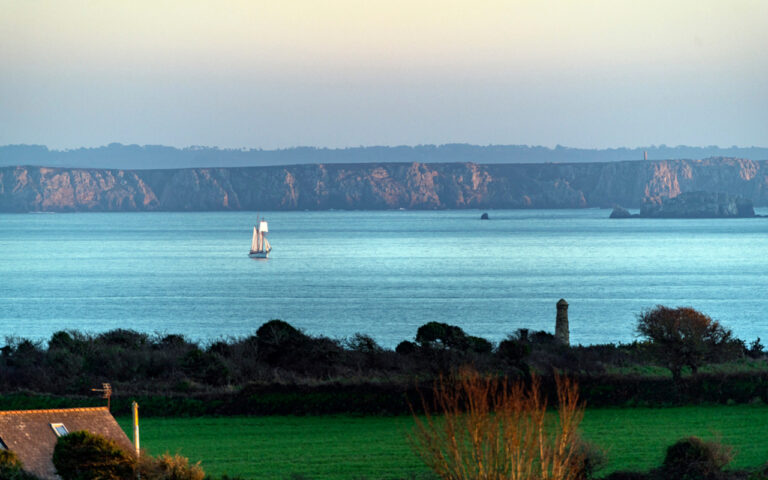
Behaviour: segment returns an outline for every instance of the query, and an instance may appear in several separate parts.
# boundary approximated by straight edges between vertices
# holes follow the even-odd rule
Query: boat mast
[[[263,249],[263,234],[260,229],[260,220],[258,216],[257,217],[257,225],[258,225],[257,229],[258,233],[257,246],[257,251],[262,253]]]

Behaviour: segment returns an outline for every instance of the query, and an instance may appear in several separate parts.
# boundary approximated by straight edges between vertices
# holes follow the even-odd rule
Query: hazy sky
[[[665,145],[768,145],[768,0],[451,1],[391,0],[240,1],[152,0],[0,0],[0,144],[33,143],[59,148],[123,143],[275,148],[302,145],[330,146],[466,143],[565,145],[583,147]]]

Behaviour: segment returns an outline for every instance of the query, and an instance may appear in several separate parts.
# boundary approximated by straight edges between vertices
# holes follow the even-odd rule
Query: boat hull
[[[269,252],[253,252],[249,253],[249,255],[250,258],[259,258],[263,259],[268,258]]]

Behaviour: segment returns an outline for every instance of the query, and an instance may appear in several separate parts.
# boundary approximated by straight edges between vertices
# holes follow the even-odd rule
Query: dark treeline
[[[419,328],[413,341],[403,341],[394,350],[380,347],[371,337],[359,333],[345,339],[311,336],[278,319],[262,325],[253,335],[203,344],[189,340],[180,335],[154,335],[128,330],[114,330],[94,335],[65,330],[53,334],[48,343],[10,337],[0,351],[0,408],[16,408],[20,404],[29,404],[30,394],[41,402],[41,406],[61,406],[86,400],[92,388],[109,381],[115,389],[118,405],[140,397],[145,414],[299,414],[348,412],[371,413],[407,413],[414,402],[418,403],[419,391],[427,391],[436,377],[470,364],[481,372],[526,379],[538,374],[547,387],[555,370],[578,378],[583,396],[590,405],[677,404],[696,402],[729,402],[768,401],[768,371],[762,345],[757,340],[750,345],[729,336],[722,338],[716,348],[701,346],[697,365],[684,356],[676,378],[657,365],[670,369],[669,346],[653,340],[615,345],[567,346],[550,333],[518,330],[496,345],[484,339],[467,335],[461,328],[433,321]],[[717,372],[697,371],[705,363],[730,364]]]
[[[462,144],[404,146],[376,146],[333,149],[325,148],[301,147],[273,150],[249,149],[222,149],[214,147],[190,147],[182,149],[157,145],[127,145],[113,143],[107,146],[66,150],[51,150],[41,145],[12,145],[0,146],[0,166],[30,165],[54,167],[108,168],[123,169],[152,169],[256,166],[331,163],[396,163],[400,162],[443,163],[470,162],[482,164],[507,163],[546,163],[612,162],[643,159],[646,151],[650,160],[683,159],[700,159],[712,157],[733,157],[760,160],[768,159],[768,147],[669,146],[665,145],[631,148],[587,149],[558,146],[554,148],[523,145],[493,145],[485,146]]]

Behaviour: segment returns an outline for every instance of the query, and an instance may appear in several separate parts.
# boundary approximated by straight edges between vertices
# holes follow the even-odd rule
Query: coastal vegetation
[[[235,474],[250,478],[286,478],[293,474],[320,479],[351,478],[411,478],[431,475],[421,460],[441,472],[423,453],[441,451],[440,441],[451,436],[460,438],[481,426],[497,425],[476,414],[473,426],[447,422],[452,413],[463,420],[468,398],[483,413],[503,420],[506,400],[517,399],[507,411],[517,433],[528,431],[518,426],[550,425],[555,413],[544,414],[543,405],[570,405],[563,425],[572,425],[567,434],[554,432],[538,451],[562,445],[560,459],[536,457],[528,465],[558,464],[561,472],[582,472],[561,478],[666,479],[677,462],[664,462],[664,449],[694,434],[708,441],[689,440],[686,447],[700,453],[716,433],[740,454],[727,469],[721,454],[708,478],[747,478],[741,468],[757,469],[765,460],[766,449],[748,428],[765,424],[768,376],[764,349],[759,339],[748,345],[723,326],[694,309],[658,307],[639,313],[636,328],[641,337],[633,344],[572,346],[550,333],[518,330],[497,344],[469,335],[457,326],[432,321],[418,328],[412,340],[404,340],[394,349],[383,348],[363,333],[342,340],[309,335],[281,320],[268,321],[249,336],[201,344],[177,335],[153,335],[127,330],[115,330],[102,333],[56,332],[47,343],[9,338],[0,351],[1,408],[79,406],[104,400],[83,396],[95,385],[110,380],[118,394],[112,398],[112,410],[127,413],[127,402],[138,399],[143,415],[143,446],[160,459],[149,465],[157,471],[169,471],[185,462],[190,469],[199,459],[209,475]],[[278,414],[319,414],[368,414],[364,418],[348,415],[285,419]],[[739,406],[693,406],[655,410],[642,407],[696,404],[751,404]],[[304,468],[301,461],[282,463],[293,449],[309,462]],[[254,460],[253,451],[262,459],[279,456],[269,468]],[[211,415],[267,414],[275,417],[211,417]],[[410,434],[420,446],[413,452],[405,438]],[[630,409],[594,408],[619,405]],[[152,419],[153,414],[177,417]],[[580,401],[573,395],[578,382]],[[474,457],[461,465],[475,465]],[[591,407],[582,411],[581,400]],[[398,416],[412,411],[415,417]],[[511,453],[501,450],[498,459]],[[718,455],[727,450],[711,448]],[[480,437],[493,442],[491,434]],[[439,430],[453,424],[451,431]]]
[[[268,321],[251,336],[198,343],[175,334],[154,335],[128,330],[115,330],[94,334],[71,331],[55,332],[47,343],[9,337],[0,351],[0,408],[18,408],[19,404],[52,407],[100,402],[90,394],[90,389],[108,381],[114,388],[113,404],[123,409],[135,398],[141,402],[143,415],[324,414],[334,413],[407,414],[423,392],[429,392],[434,378],[468,365],[481,372],[530,382],[532,375],[540,376],[545,397],[556,398],[554,372],[564,373],[579,381],[582,398],[591,406],[680,405],[705,402],[724,403],[768,402],[768,362],[759,338],[749,344],[732,336],[732,332],[698,311],[660,307],[639,314],[637,328],[642,337],[630,344],[568,346],[549,333],[518,330],[497,344],[466,334],[460,327],[432,321],[418,328],[413,340],[404,340],[394,349],[382,348],[372,337],[358,333],[342,340],[309,335],[280,320]]]
[[[667,478],[758,479],[767,448],[751,430],[768,419],[768,362],[760,338],[748,344],[718,322],[692,308],[659,306],[638,313],[636,327],[638,340],[630,344],[568,345],[566,336],[520,329],[496,344],[445,323],[428,322],[393,349],[381,347],[372,337],[360,333],[341,339],[310,335],[281,320],[270,320],[249,336],[201,343],[173,334],[150,334],[123,329],[91,334],[74,331],[57,331],[46,343],[9,337],[0,351],[0,409],[46,408],[100,403],[104,400],[87,395],[93,386],[110,381],[116,393],[111,399],[113,412],[126,412],[129,401],[138,400],[143,416],[143,444],[152,455],[135,468],[146,469],[145,478],[202,478],[203,467],[209,475],[241,475],[245,478],[283,479],[295,474],[311,479],[362,478],[476,478],[481,464],[507,478],[508,470],[545,469],[535,475],[584,480],[591,478],[663,480]],[[343,416],[281,417],[285,414],[348,414]],[[24,474],[10,463],[5,469],[17,476]],[[534,454],[524,458],[509,459],[521,451]],[[689,405],[657,410],[643,407]],[[292,449],[300,453],[301,459],[289,459]],[[546,410],[546,405],[561,406],[560,412]],[[738,454],[732,463],[729,446]]]
[[[654,358],[669,369],[675,382],[681,379],[683,367],[688,367],[694,376],[706,361],[715,362],[720,359],[737,358],[743,349],[743,343],[734,340],[732,332],[708,316],[689,307],[671,308],[659,305],[638,315],[637,330],[640,335],[649,340],[649,347]]]

